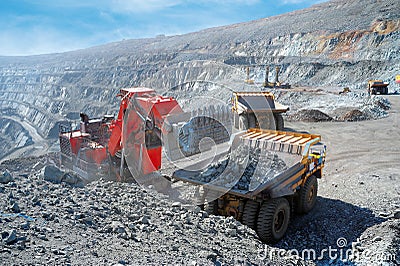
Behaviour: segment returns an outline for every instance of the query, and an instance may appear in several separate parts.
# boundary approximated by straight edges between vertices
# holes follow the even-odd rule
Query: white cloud
[[[261,2],[261,0],[171,0],[167,1],[163,0],[149,0],[145,1],[141,0],[112,0],[110,8],[115,12],[134,13],[140,13],[144,12],[148,13],[153,12],[158,12],[158,11],[173,7],[195,4],[211,4],[216,6],[227,5],[233,6],[236,5],[252,5]],[[103,5],[107,5],[107,2],[103,2]]]
[[[80,0],[61,0],[57,1],[51,0],[42,0],[38,2],[31,3],[45,8],[51,7],[56,8],[67,8],[71,9],[78,8],[91,8],[106,11],[111,11],[117,13],[132,13],[136,14],[147,13],[155,13],[168,8],[181,6],[182,7],[190,7],[190,5],[200,5],[198,4],[217,6],[224,6],[253,5],[262,2],[262,0],[88,0],[84,1]]]
[[[92,32],[82,38],[77,31],[56,25],[52,25],[52,18],[37,16],[14,16],[7,28],[0,29],[0,55],[24,55],[65,52],[123,39],[127,39],[147,37],[153,37],[159,34],[175,35],[198,30],[213,26],[231,23],[230,17],[218,16],[204,9],[187,10],[188,5],[196,0],[175,0],[171,1],[155,0],[140,1],[136,0],[98,0],[98,4],[94,10],[94,1],[87,1],[83,3],[77,0],[71,0],[70,5],[63,1],[47,2],[51,0],[44,0],[36,5],[43,5],[47,4],[53,8],[92,8],[105,23],[111,25],[108,29],[96,30],[96,23],[86,25],[88,21],[83,20],[75,23]],[[205,0],[198,0],[197,4],[204,5],[208,4],[213,7],[227,4],[232,2],[238,5],[255,3],[260,0],[235,0],[231,1]],[[118,19],[119,14],[132,13],[135,17],[140,18],[137,23]],[[163,14],[164,19],[174,21],[165,25],[158,19],[163,10],[180,5],[172,11]],[[121,21],[126,21],[128,24],[121,24]],[[191,21],[190,26],[184,21]]]
[[[185,0],[122,0],[88,0],[84,1],[80,0],[60,0],[56,1],[52,0],[40,0],[42,1],[33,2],[32,4],[39,6],[45,9],[51,8],[55,8],[78,9],[85,8],[101,10],[110,11],[136,13],[154,11],[158,11],[185,2]]]
[[[283,4],[296,4],[306,2],[309,0],[283,0],[282,3]]]
[[[87,46],[82,39],[71,36],[66,38],[65,34],[52,29],[36,27],[36,28],[25,30],[12,29],[0,32],[0,55],[11,56],[16,56],[38,54],[43,54],[76,50]]]
[[[1,21],[8,26],[0,30],[0,55],[23,55],[60,52],[84,48],[104,43],[126,39],[149,37],[153,37],[159,34],[165,34],[169,35],[186,33],[220,25],[226,25],[247,19],[246,10],[253,10],[260,6],[269,6],[270,0],[88,0],[84,1],[80,0],[42,0],[33,3],[43,8],[51,10],[58,9],[67,9],[66,14],[76,14],[76,18],[71,23],[67,23],[68,27],[54,22],[55,18],[51,16],[25,16]],[[310,4],[325,2],[320,0],[283,0],[279,5],[286,5],[303,3]],[[93,12],[93,16],[88,18],[78,16],[83,12]]]
[[[251,5],[256,4],[262,1],[260,0],[199,0],[197,1],[190,1],[188,2],[207,3],[222,4],[227,5],[225,4],[236,5]]]
[[[146,1],[140,0],[111,0],[112,3],[110,7],[113,11],[118,12],[140,13],[143,12],[155,12],[168,8],[181,4],[181,3],[185,1],[177,0],[170,1],[158,0],[144,0]]]
[[[281,3],[281,4],[285,5],[296,4],[304,3],[311,4],[315,4],[325,2],[329,0],[282,0]]]

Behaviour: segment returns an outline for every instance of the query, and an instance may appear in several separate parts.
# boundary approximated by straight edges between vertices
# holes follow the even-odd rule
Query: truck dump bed
[[[178,170],[174,172],[173,177],[178,180],[202,186],[208,189],[231,194],[247,198],[255,198],[261,196],[274,197],[293,194],[295,190],[301,183],[305,173],[312,173],[322,168],[324,163],[325,155],[325,146],[319,143],[321,139],[319,135],[315,135],[290,132],[275,131],[271,130],[249,129],[249,130],[238,133],[232,137],[230,145],[231,149],[227,152],[218,156],[218,162],[202,168],[197,166],[204,166],[204,162],[199,161],[187,168]],[[186,170],[188,169],[202,169],[200,170]]]

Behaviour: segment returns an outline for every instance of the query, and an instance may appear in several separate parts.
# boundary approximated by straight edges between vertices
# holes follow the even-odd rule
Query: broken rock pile
[[[82,187],[73,186],[64,182],[59,183],[46,181],[40,170],[25,173],[34,165],[23,165],[23,159],[13,162],[22,166],[24,172],[18,171],[9,171],[15,178],[6,184],[0,184],[0,253],[2,265],[118,265],[279,265],[297,265],[302,262],[297,258],[265,258],[259,255],[266,248],[257,238],[255,232],[234,219],[209,215],[198,207],[186,205],[176,202],[171,202],[159,195],[155,196],[135,184],[121,183],[99,180]],[[13,204],[18,204],[19,209],[11,210]]]
[[[241,144],[222,160],[212,165],[194,178],[199,181],[227,188],[232,188],[235,190],[250,191],[254,190],[262,184],[272,180],[274,177],[283,172],[288,168],[284,160],[276,153],[258,148],[250,147],[247,145]]]

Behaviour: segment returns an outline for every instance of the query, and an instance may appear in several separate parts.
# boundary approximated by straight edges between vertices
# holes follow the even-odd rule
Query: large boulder
[[[11,174],[6,170],[5,171],[4,170],[0,176],[0,183],[5,184],[9,183],[9,182],[13,181],[13,178]]]
[[[48,165],[44,167],[43,167],[41,171],[41,174],[46,182],[47,181],[54,183],[61,183],[62,179],[65,173],[58,168],[52,165]]]
[[[85,184],[84,183],[81,178],[77,175],[73,173],[67,173],[52,165],[48,165],[44,167],[43,167],[41,171],[41,174],[44,180],[54,183],[59,183],[63,182],[72,185],[81,187]]]
[[[354,110],[352,110],[343,115],[341,119],[343,121],[351,121],[349,122],[356,121],[360,121],[367,120],[368,118],[368,116],[361,111],[356,109]]]

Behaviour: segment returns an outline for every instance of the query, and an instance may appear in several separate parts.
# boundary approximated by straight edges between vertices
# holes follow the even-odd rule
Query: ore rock
[[[5,171],[4,170],[0,176],[0,183],[5,184],[6,184],[14,180],[11,174],[6,170]]]

